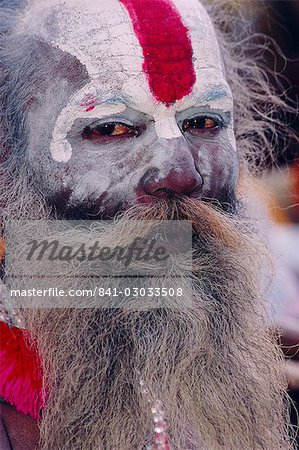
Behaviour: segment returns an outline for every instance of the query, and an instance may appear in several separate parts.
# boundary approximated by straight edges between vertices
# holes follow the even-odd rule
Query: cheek
[[[199,148],[193,145],[192,150],[197,168],[203,178],[204,183],[203,188],[203,195],[213,198],[220,198],[223,194],[224,191],[229,192],[234,192],[238,180],[239,168],[238,156],[234,147],[225,139],[220,139],[215,142],[210,142],[202,143]]]
[[[72,194],[70,198],[70,203],[83,202],[86,198],[97,200],[104,196],[106,200],[113,201],[129,201],[133,199],[135,187],[152,159],[154,151],[152,150],[151,139],[145,137],[141,139],[116,140],[112,143],[100,146],[95,143],[85,141],[72,143],[73,154],[71,160],[64,166],[68,168],[65,180],[67,184],[72,190]]]

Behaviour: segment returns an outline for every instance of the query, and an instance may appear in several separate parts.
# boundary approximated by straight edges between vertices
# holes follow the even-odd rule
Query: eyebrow
[[[198,102],[206,102],[206,103],[222,99],[223,98],[227,98],[231,99],[232,98],[231,94],[225,86],[221,85],[217,86],[216,86],[212,89],[202,93],[194,95],[194,99]]]
[[[127,105],[130,101],[131,103],[131,99],[129,96],[121,95],[115,95],[111,97],[102,101],[101,104],[104,105],[113,105],[122,104]]]
[[[204,104],[223,99],[227,98],[228,99],[232,99],[231,93],[225,85],[220,84],[213,87],[213,88],[203,92],[195,94],[191,94],[192,103],[194,102],[198,104]],[[120,105],[135,108],[136,106],[133,101],[132,97],[125,94],[116,94],[102,101],[98,104],[106,107]]]

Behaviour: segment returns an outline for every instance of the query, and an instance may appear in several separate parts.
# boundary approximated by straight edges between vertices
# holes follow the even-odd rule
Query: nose
[[[186,195],[192,197],[198,197],[200,193],[203,184],[203,180],[195,165],[195,161],[188,147],[187,149],[185,143],[179,143],[180,139],[176,139],[175,148],[173,152],[167,151],[166,155],[171,154],[169,160],[165,159],[161,164],[161,167],[153,167],[146,172],[140,181],[138,188],[138,196],[142,202],[141,196],[148,196],[158,198],[170,198],[179,195]]]
[[[186,167],[184,171],[181,167],[170,170],[166,176],[162,175],[157,169],[149,171],[142,184],[141,185],[141,189],[146,195],[158,198],[170,198],[176,195],[183,194],[192,197],[197,197],[202,185],[202,179],[198,172],[192,167]]]

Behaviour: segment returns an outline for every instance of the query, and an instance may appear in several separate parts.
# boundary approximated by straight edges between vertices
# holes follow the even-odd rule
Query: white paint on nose
[[[155,126],[156,132],[158,137],[162,139],[171,139],[181,137],[182,133],[176,121],[175,112],[174,108],[168,108],[163,104],[159,104],[155,111],[154,116]]]

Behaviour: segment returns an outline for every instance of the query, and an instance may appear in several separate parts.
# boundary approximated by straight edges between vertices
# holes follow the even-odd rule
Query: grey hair
[[[299,140],[291,128],[291,123],[297,111],[296,105],[287,95],[287,89],[288,81],[276,70],[277,59],[281,59],[286,64],[286,59],[275,41],[267,35],[255,32],[253,23],[243,16],[241,5],[242,1],[232,2],[225,0],[203,0],[216,29],[226,71],[227,80],[232,90],[234,101],[235,123],[235,131],[240,160],[243,165],[254,174],[264,168],[266,159],[274,162],[273,153],[279,144],[280,151],[286,148],[291,139]],[[268,56],[274,62],[272,70],[265,62]]]

